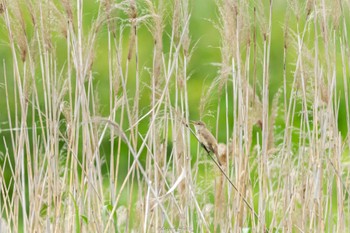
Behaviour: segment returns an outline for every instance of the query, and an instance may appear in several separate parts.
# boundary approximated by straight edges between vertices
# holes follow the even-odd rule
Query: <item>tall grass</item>
[[[137,0],[116,1],[102,0],[89,3],[83,0],[25,1],[0,0],[1,32],[7,37],[1,39],[1,45],[7,56],[2,58],[0,133],[0,232],[320,232],[348,232],[350,223],[349,181],[350,125],[349,80],[350,56],[348,32],[350,5],[345,1],[310,0],[306,1],[240,1],[216,0],[215,18],[199,21],[216,28],[221,59],[211,61],[216,72],[200,79],[191,63],[201,44],[193,36],[196,28],[191,27],[193,8],[207,3],[182,0],[165,1]],[[196,118],[205,121],[219,142],[220,169],[209,158],[191,133],[188,123]],[[202,87],[201,99],[195,97]]]

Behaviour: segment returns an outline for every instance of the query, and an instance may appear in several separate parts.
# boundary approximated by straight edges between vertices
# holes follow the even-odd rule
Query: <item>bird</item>
[[[193,124],[195,128],[197,138],[205,150],[209,153],[211,152],[214,153],[217,158],[217,160],[221,166],[221,164],[219,158],[218,151],[218,147],[217,140],[207,128],[204,122],[200,121],[194,121]]]

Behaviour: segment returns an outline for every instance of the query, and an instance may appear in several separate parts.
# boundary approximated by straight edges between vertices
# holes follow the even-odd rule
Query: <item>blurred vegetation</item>
[[[190,0],[191,10],[190,30],[192,53],[188,68],[190,78],[188,82],[190,111],[190,118],[199,120],[199,105],[201,96],[208,90],[208,86],[218,74],[220,69],[217,64],[221,63],[220,34],[218,30],[218,9],[215,1],[209,0]],[[288,1],[274,1],[272,20],[270,71],[270,102],[278,89],[283,86],[283,69],[284,25],[287,18],[289,28],[296,30],[297,19],[288,16]],[[104,25],[102,30],[98,37],[95,59],[93,66],[94,74],[94,83],[97,87],[97,93],[100,103],[101,115],[108,114],[109,93],[103,90],[109,90],[108,73],[108,60],[107,53],[108,49],[106,25]],[[149,70],[152,65],[153,39],[151,34],[143,23],[138,29],[139,44],[139,58],[143,84],[150,83]],[[1,62],[0,71],[1,96],[0,101],[2,108],[6,107],[4,87],[4,63],[7,68],[6,72],[8,77],[13,76],[11,53],[5,26],[0,26],[0,58]],[[99,1],[86,1],[84,5],[84,28],[86,32],[91,25],[91,21],[97,17]],[[340,96],[339,119],[339,127],[344,137],[347,132],[346,123],[345,100],[344,102],[342,79],[338,78],[337,84]],[[65,38],[58,34],[54,37],[54,44],[56,51],[58,67],[63,66],[66,62],[66,45]],[[165,31],[163,37],[163,45],[165,57],[169,48],[171,29],[171,23],[169,18],[165,18]],[[123,31],[123,57],[124,67],[128,51],[130,28],[126,26]],[[3,110],[0,114],[0,133],[8,139],[7,113]],[[287,61],[287,79],[292,81],[295,64],[288,62],[288,58],[293,61],[296,55],[294,51],[289,51]],[[141,106],[148,105],[149,88],[143,87]],[[28,26],[27,31],[30,38],[33,29],[30,25],[30,17],[27,10],[23,10]],[[262,86],[262,67],[260,66],[257,71],[259,79],[257,93],[262,92],[258,88]],[[216,111],[216,106],[208,105],[207,115]],[[312,50],[314,38],[310,37],[305,41]],[[337,67],[337,77],[342,77],[342,67],[339,63]],[[14,88],[14,79],[8,78],[10,90]],[[128,80],[129,87],[135,87],[135,80],[132,78]],[[268,0],[263,4],[266,15],[268,11]],[[205,119],[209,122],[214,122],[214,114]],[[208,93],[216,100],[218,96],[218,92]],[[135,77],[135,70],[131,69],[128,77]],[[135,59],[131,59],[130,67],[135,66]],[[338,51],[336,60],[340,60],[340,51]],[[125,19],[128,15],[121,15],[121,20]],[[258,32],[257,37],[261,39],[262,35]],[[141,124],[141,129],[148,127]],[[132,94],[133,88],[128,89]],[[224,134],[218,136],[225,138]]]
[[[212,85],[221,74],[222,56],[222,40],[220,32],[221,23],[219,10],[217,5],[221,1],[205,0],[190,0],[189,34],[190,38],[190,59],[186,70],[188,90],[189,118],[193,120],[204,120],[219,142],[226,142],[228,133],[224,130],[227,125],[231,134],[233,116],[233,98],[228,98],[228,117],[230,122],[225,121],[226,106],[225,95],[233,96],[232,87],[220,91],[218,87],[211,90]],[[277,0],[273,2],[272,29],[269,35],[271,41],[269,71],[269,93],[270,113],[274,110],[278,111],[275,127],[276,141],[282,143],[281,135],[287,130],[284,115],[285,108],[272,109],[272,104],[275,96],[283,88],[284,74],[286,74],[287,86],[286,99],[291,95],[291,87],[294,79],[298,49],[295,34],[300,34],[309,19],[307,13],[303,12],[297,17],[291,11],[290,1]],[[149,23],[140,23],[137,29],[138,42],[137,47],[137,60],[134,53],[132,59],[128,59],[130,43],[131,27],[128,21],[129,15],[124,12],[120,12],[117,17],[116,24],[118,28],[116,38],[121,40],[122,51],[118,51],[121,55],[121,66],[127,78],[127,89],[129,100],[136,94],[136,74],[140,75],[139,118],[149,112],[152,92],[151,84],[154,47],[154,40]],[[13,121],[20,116],[17,105],[18,96],[14,72],[12,55],[6,26],[1,22],[0,30],[0,166],[5,163],[2,154],[9,148],[9,155],[13,153],[11,145],[11,131],[20,129],[10,128],[8,117]],[[110,114],[110,91],[108,45],[108,26],[104,23],[97,35],[92,66],[92,71],[94,94],[94,107],[98,115],[103,116]],[[263,75],[263,63],[262,59],[264,35],[254,26],[263,24],[260,18],[251,17],[255,20],[249,29],[256,32],[257,48],[251,47],[251,57],[246,58],[246,45],[253,42],[242,41],[240,49],[242,60],[247,59],[251,65],[256,61],[256,70],[250,69],[249,81],[257,95],[262,99]],[[343,82],[343,66],[341,62],[341,52],[338,48],[333,55],[336,66],[335,75],[339,101],[338,128],[344,140],[348,134],[346,110]],[[52,45],[61,81],[65,80],[68,51],[66,39],[58,29],[52,34]],[[167,13],[172,11],[171,1],[163,1],[166,6],[163,20],[164,30],[162,39],[164,61],[168,61],[171,54],[172,15]],[[128,154],[129,150],[128,145],[121,143],[115,143],[111,149],[111,139],[108,131],[99,149],[103,159],[102,171],[104,175],[109,173],[111,151],[117,152],[119,145],[123,154]],[[98,17],[100,1],[84,1],[83,27],[86,39],[94,20]],[[257,2],[250,0],[248,9],[250,16],[254,15],[256,10],[262,15],[269,15],[269,1]],[[128,156],[120,156],[120,167],[118,179],[123,180],[133,160]],[[304,47],[312,52],[315,48],[315,30],[310,25],[304,41]],[[23,14],[28,38],[34,38],[30,12],[27,8],[20,9]],[[249,163],[253,164],[249,176],[253,184],[259,183],[259,170],[255,157],[249,159]],[[296,103],[294,126],[299,129],[303,116],[302,101]],[[251,150],[262,141],[262,129],[254,124]],[[159,135],[162,142],[168,137],[168,159],[173,155],[171,149],[174,145],[171,139],[173,129],[169,127],[167,135]],[[197,162],[198,142],[191,139],[190,149],[192,157],[191,164]],[[141,120],[137,130],[140,135],[145,135],[149,129],[149,120]],[[300,138],[299,131],[292,132],[294,145],[291,152],[297,154]],[[38,119],[36,113],[29,107],[27,119],[27,126],[30,133],[33,118]],[[212,178],[217,174],[207,173],[207,166],[202,164],[196,165],[200,167],[198,177],[208,176]],[[42,75],[39,67],[35,67],[37,87],[43,87]],[[65,158],[67,153],[65,142],[59,141],[60,152]],[[138,14],[142,16],[146,15],[144,2],[138,4]],[[349,15],[344,14],[346,25],[341,25],[348,34],[350,22]],[[169,88],[171,101],[174,102],[176,87],[173,83]],[[215,192],[199,198],[206,199],[211,203],[215,202]],[[147,164],[147,149],[141,153],[140,159],[143,165]],[[9,169],[4,172],[4,179],[8,184],[12,177]],[[5,86],[8,86],[10,107],[6,106]],[[286,42],[290,46],[287,51],[285,67],[283,61]],[[121,127],[125,131],[129,130],[129,123],[126,119]],[[123,192],[120,203],[127,203],[128,196]],[[60,128],[62,132],[68,127],[63,120]],[[209,101],[201,111],[202,102],[206,97]],[[318,46],[320,55],[326,53],[322,46]],[[112,201],[106,205],[110,212],[113,208]],[[79,137],[79,148],[83,147],[82,137]],[[38,88],[39,96],[44,96],[42,88]],[[45,106],[45,99],[39,99],[40,105]],[[60,1],[54,0],[53,3],[61,8]],[[260,187],[254,185],[252,189],[257,193]],[[197,185],[205,190],[206,182]],[[305,3],[299,0],[301,9],[305,8]],[[284,105],[283,98],[279,98],[279,106]],[[290,38],[285,38],[287,25]],[[104,180],[105,189],[109,187],[108,181]],[[337,35],[338,31],[334,29],[331,34]],[[328,25],[331,30],[338,25]],[[319,61],[326,66],[326,59]],[[77,154],[79,160],[83,160],[81,154]],[[274,218],[268,213],[268,221]],[[128,184],[130,189],[136,184]],[[319,38],[318,42],[322,45],[323,41]],[[19,66],[23,68],[24,64],[20,62]],[[255,71],[257,80],[253,80]],[[337,39],[335,46],[340,46]],[[19,55],[21,48],[16,48]],[[34,148],[32,140],[29,145]],[[137,199],[136,192],[132,198]],[[134,212],[138,207],[132,206]],[[5,74],[8,79],[5,85]],[[139,139],[138,146],[143,142]],[[120,111],[116,117],[120,118]],[[83,172],[79,169],[79,176]],[[6,109],[12,110],[9,114]],[[29,132],[29,138],[33,138]],[[197,216],[193,218],[198,221]]]

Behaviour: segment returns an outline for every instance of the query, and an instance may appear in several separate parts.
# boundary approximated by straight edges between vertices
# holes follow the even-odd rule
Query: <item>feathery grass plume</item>
[[[64,8],[65,12],[67,16],[67,22],[68,24],[72,24],[73,27],[75,25],[71,23],[75,22],[74,21],[73,10],[71,3],[71,1],[67,0],[62,0],[60,1],[62,5]]]
[[[204,115],[210,115],[210,113],[205,114],[205,112],[209,112],[210,106],[211,105],[213,104],[214,99],[212,98],[213,94],[217,94],[217,88],[219,84],[220,80],[220,78],[216,78],[206,90],[204,86],[202,89],[201,96],[199,106],[198,108],[199,114],[201,117],[202,118],[206,116]],[[211,95],[207,95],[207,93],[211,93]]]
[[[19,1],[11,1],[11,2],[7,4],[5,10],[7,10],[8,14],[6,14],[5,18],[7,18],[8,22],[7,24],[8,30],[12,30],[10,34],[9,32],[10,40],[14,40],[15,43],[19,51],[20,57],[23,63],[24,61],[25,63],[28,51],[28,42],[26,27],[26,23],[24,19],[23,12]]]
[[[218,95],[221,96],[222,89],[227,80],[231,70],[231,61],[235,56],[237,47],[239,46],[240,40],[236,36],[237,30],[240,30],[240,25],[237,19],[239,13],[238,10],[238,4],[240,3],[233,1],[223,0],[217,2],[219,10],[220,18],[220,28],[219,28],[222,40],[221,41],[221,55],[222,57],[220,74],[218,84]],[[236,56],[236,60],[238,59]],[[235,40],[232,39],[235,38]]]
[[[163,42],[162,37],[163,39],[163,31],[164,25],[163,21],[164,11],[165,9],[163,1],[161,0],[157,2],[152,2],[149,0],[145,0],[147,4],[149,13],[150,14],[152,18],[152,22],[149,23],[149,26],[154,39],[153,62],[152,76],[153,84],[155,89],[158,89],[162,83],[161,77],[162,69],[162,64]]]
[[[296,0],[291,0],[289,1],[288,2],[288,9],[290,9],[293,13],[296,18],[296,22],[297,20],[298,24],[301,18],[302,12],[304,8],[301,5],[300,1]],[[306,2],[306,15],[309,15],[311,10],[311,6],[313,5],[313,1],[310,1]]]
[[[172,31],[175,43],[178,43],[180,39],[181,34],[180,30],[181,22],[181,10],[182,4],[181,0],[174,0],[173,3],[173,8],[172,13],[173,11],[172,22]]]
[[[268,153],[273,153],[275,150],[275,142],[274,131],[276,118],[278,114],[278,110],[279,100],[282,93],[282,89],[279,89],[275,94],[274,98],[273,99],[271,107],[271,111],[269,120],[268,139],[268,145],[267,147]]]
[[[135,0],[130,0],[130,6],[129,15],[131,23],[130,37],[129,42],[130,40],[129,45],[128,60],[131,60],[135,44],[137,29],[136,30],[137,24],[136,26],[137,12],[136,4]]]
[[[315,0],[307,0],[305,7],[306,15],[308,18],[313,10],[315,2]]]
[[[114,37],[116,36],[116,32],[117,28],[116,25],[117,23],[114,17],[114,8],[111,0],[102,0],[102,5],[105,12],[108,29],[114,36]]]
[[[189,9],[190,5],[188,1],[184,0],[182,0],[181,5],[181,19],[180,23],[181,33],[179,39],[180,39],[182,43],[182,47],[185,58],[185,62],[189,62],[191,55],[191,47],[190,49],[191,43],[191,37],[189,26],[190,14]],[[174,21],[174,25],[178,22]]]
[[[0,3],[0,14],[2,14],[5,10],[5,3]]]

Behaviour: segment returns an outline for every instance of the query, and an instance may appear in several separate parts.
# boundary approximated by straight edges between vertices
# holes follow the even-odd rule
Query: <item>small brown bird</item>
[[[196,130],[197,137],[199,141],[204,148],[208,153],[213,152],[217,158],[217,160],[221,166],[221,164],[219,158],[218,151],[218,147],[217,142],[215,138],[211,133],[206,127],[206,126],[203,122],[199,121],[198,121],[193,122],[193,123]]]

